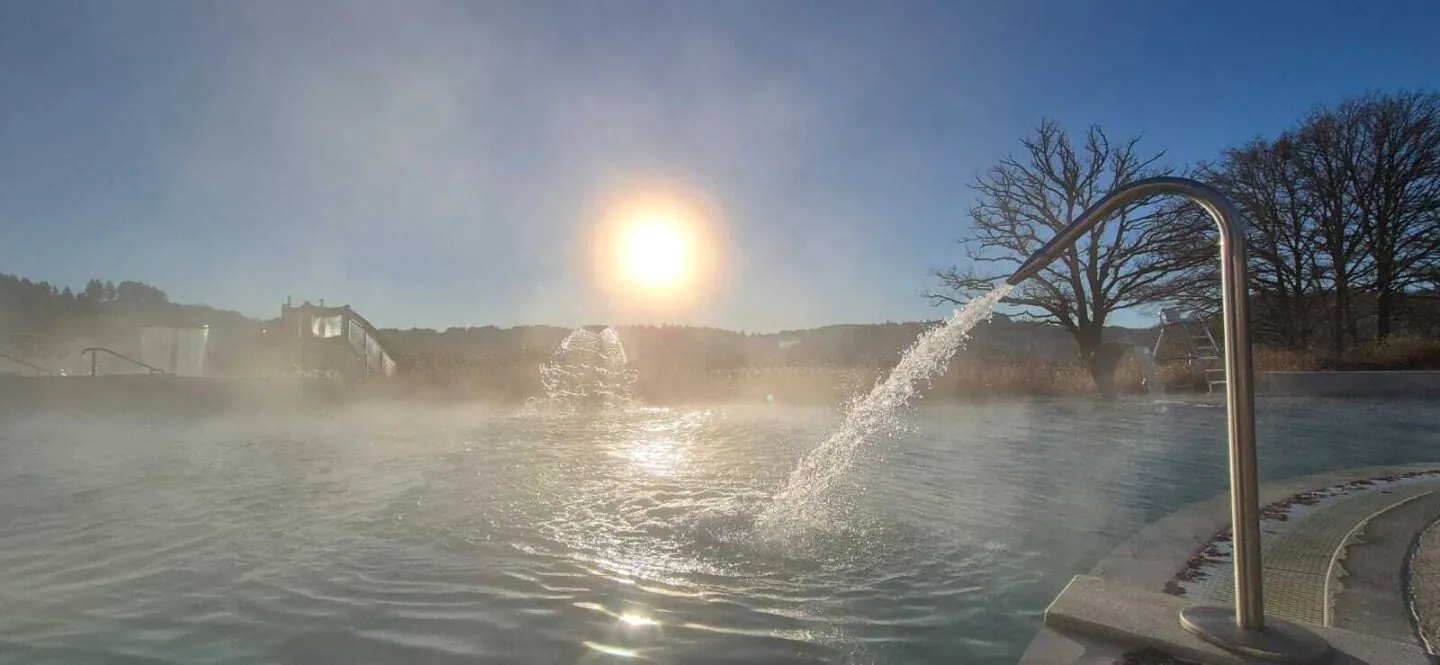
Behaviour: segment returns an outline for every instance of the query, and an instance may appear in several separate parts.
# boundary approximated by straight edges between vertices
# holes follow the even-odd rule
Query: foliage
[[[0,351],[56,369],[75,363],[80,349],[90,346],[104,346],[132,355],[138,355],[138,329],[147,326],[211,326],[213,357],[222,367],[230,358],[229,340],[245,337],[262,325],[235,312],[223,311],[204,306],[173,304],[161,289],[138,281],[123,281],[117,286],[92,278],[78,294],[69,289],[12,275],[0,274]]]

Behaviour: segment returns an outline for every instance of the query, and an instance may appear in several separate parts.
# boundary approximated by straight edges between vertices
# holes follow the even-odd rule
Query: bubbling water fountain
[[[543,396],[540,401],[543,406],[567,408],[606,407],[626,405],[634,402],[633,389],[637,374],[629,364],[627,354],[616,330],[607,326],[587,326],[573,330],[557,347],[550,358],[540,368]]]
[[[1148,394],[1152,396],[1161,395],[1162,389],[1157,364],[1153,355],[1149,348],[1142,346],[1132,346],[1128,351],[1128,355],[1134,359],[1140,368],[1142,374],[1144,386]]]

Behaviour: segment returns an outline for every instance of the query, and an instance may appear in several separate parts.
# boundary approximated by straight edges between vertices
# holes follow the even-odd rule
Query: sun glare
[[[683,276],[687,262],[687,247],[676,222],[668,220],[648,220],[637,225],[625,238],[623,250],[623,263],[632,278],[644,285],[661,286],[673,284]]]
[[[724,249],[720,211],[708,198],[693,188],[653,182],[626,187],[609,193],[600,203],[591,241],[597,287],[609,300],[612,316],[671,316],[701,306],[720,284]]]

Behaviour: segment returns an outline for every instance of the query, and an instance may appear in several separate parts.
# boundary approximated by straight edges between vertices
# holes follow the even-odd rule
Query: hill
[[[80,291],[10,275],[0,275],[0,352],[57,370],[84,371],[78,351],[94,345],[140,356],[139,331],[147,327],[208,328],[208,366],[220,374],[263,373],[267,347],[277,341],[266,330],[275,323],[204,305],[173,303],[162,289],[132,280],[117,284],[92,280]],[[617,327],[632,362],[639,367],[673,372],[719,370],[774,366],[885,368],[893,364],[918,335],[938,321],[837,325],[769,333],[747,333],[713,328],[667,325],[624,325]],[[380,334],[405,367],[472,361],[494,364],[532,364],[545,360],[571,329],[562,327],[533,325],[503,328],[495,326],[380,330]],[[1000,315],[976,327],[967,355],[1065,362],[1075,360],[1076,346],[1069,334],[1055,326],[1029,324]],[[1109,340],[1127,342],[1153,340],[1154,331],[1115,328],[1106,332]],[[21,370],[17,364],[0,362],[6,372]]]
[[[746,333],[713,328],[660,325],[626,325],[616,326],[631,362],[639,366],[689,367],[696,369],[732,369],[751,366],[847,366],[886,367],[893,365],[919,334],[939,321],[917,321],[900,323],[844,324],[771,333]],[[403,357],[462,358],[518,356],[542,361],[571,330],[552,326],[520,326],[508,328],[486,327],[435,329],[384,329],[381,336]],[[980,323],[973,331],[967,354],[1053,361],[1074,361],[1078,348],[1069,333],[1056,326],[1018,322],[999,314],[992,321]],[[1147,344],[1154,340],[1155,329],[1107,328],[1106,341]]]

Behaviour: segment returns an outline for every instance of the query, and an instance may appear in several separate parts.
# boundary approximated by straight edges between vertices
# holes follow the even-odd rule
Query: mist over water
[[[783,538],[764,530],[760,517],[787,488],[802,457],[844,424],[831,410],[769,405],[538,414],[476,408],[368,407],[304,417],[190,419],[142,416],[38,416],[0,412],[0,663],[538,663],[637,660],[658,663],[1013,663],[1039,626],[1041,611],[1065,583],[1147,522],[1225,489],[1224,410],[1200,404],[1118,400],[1047,400],[930,404],[909,411],[905,431],[858,448],[846,474],[824,496],[845,506],[844,518]],[[1277,477],[1355,466],[1430,460],[1440,414],[1404,403],[1261,401],[1259,423],[1262,474]]]
[[[0,414],[0,505],[17,507],[0,515],[0,634],[0,662],[305,663],[592,662],[641,659],[663,663],[1012,663],[1039,626],[1040,612],[1069,576],[1085,570],[1119,540],[1158,516],[1224,489],[1223,411],[1207,403],[1065,400],[914,406],[917,398],[1010,289],[1002,285],[915,339],[891,373],[842,412],[768,405],[673,409],[639,405],[624,345],[613,328],[580,328],[568,335],[540,369],[546,395],[518,411],[390,405],[257,420]],[[1348,437],[1327,424],[1304,451],[1282,450],[1285,471],[1304,472],[1376,462],[1358,434],[1397,423],[1393,406],[1355,412]],[[1428,457],[1422,434],[1440,422],[1411,422],[1398,419],[1396,462]],[[1325,405],[1289,403],[1269,429],[1300,434]],[[1130,483],[1095,482],[1126,474]]]

